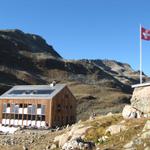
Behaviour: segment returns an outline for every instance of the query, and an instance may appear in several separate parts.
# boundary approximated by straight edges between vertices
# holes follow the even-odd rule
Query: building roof
[[[150,82],[146,83],[145,83],[132,85],[132,88],[136,88],[141,87],[150,86]]]
[[[66,84],[56,84],[55,86],[45,85],[18,85],[13,87],[9,90],[0,96],[0,99],[4,99],[8,98],[15,99],[31,99],[29,98],[36,99],[50,99],[52,98],[66,86]]]

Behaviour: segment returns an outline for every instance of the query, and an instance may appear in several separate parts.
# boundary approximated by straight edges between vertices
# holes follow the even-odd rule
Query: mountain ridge
[[[89,117],[91,112],[95,111],[99,113],[106,113],[111,110],[105,108],[111,108],[113,112],[120,111],[123,106],[125,102],[129,104],[130,95],[132,91],[131,85],[139,82],[139,73],[133,70],[129,64],[123,63],[113,60],[88,59],[74,60],[68,60],[64,58],[54,50],[52,46],[47,44],[45,40],[41,37],[37,35],[33,34],[25,33],[23,31],[14,29],[16,30],[0,30],[0,89],[0,93],[4,92],[14,85],[19,84],[48,84],[54,80],[64,83],[67,83],[70,88],[76,97],[78,105],[77,115],[81,118],[85,118]],[[147,76],[143,74],[143,80],[146,81],[150,79]],[[99,106],[100,108],[96,107]]]
[[[11,29],[7,30],[0,30],[0,37],[5,40],[7,40],[11,43],[12,43],[13,48],[17,48],[22,51],[30,51],[34,53],[39,52],[46,52],[50,54],[54,57],[58,58],[62,58],[54,49],[52,46],[47,44],[45,39],[44,39],[40,36],[35,34],[25,33],[22,31],[18,29]]]

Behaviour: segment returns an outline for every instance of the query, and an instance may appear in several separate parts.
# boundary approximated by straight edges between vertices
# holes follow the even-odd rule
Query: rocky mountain
[[[61,56],[54,50],[52,46],[48,45],[44,39],[38,35],[25,33],[20,30],[16,29],[13,30],[0,30],[1,47],[2,49],[6,49],[13,50],[19,53],[22,53],[20,52],[25,51],[34,53],[38,53],[42,52],[46,54],[47,53],[50,58],[50,56],[56,58],[61,58]]]
[[[106,113],[109,111],[115,112],[119,111],[123,107],[124,103],[128,103],[130,98],[130,94],[132,91],[130,85],[135,84],[139,82],[139,72],[133,70],[128,64],[122,63],[112,60],[85,60],[87,59],[79,60],[67,60],[61,57],[61,55],[56,52],[53,47],[46,43],[44,39],[38,35],[25,33],[23,31],[17,30],[0,30],[0,93],[2,93],[8,89],[12,86],[16,84],[48,84],[52,81],[55,80],[59,82],[67,83],[72,91],[75,95],[77,99],[78,103],[78,108],[77,113],[79,118],[85,118],[89,117],[92,112],[101,113]],[[147,76],[143,74],[144,80],[148,80]]]

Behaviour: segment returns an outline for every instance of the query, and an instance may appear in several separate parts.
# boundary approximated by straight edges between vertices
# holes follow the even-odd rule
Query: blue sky
[[[142,24],[146,28],[150,29],[150,10],[149,8],[150,4],[150,0],[0,0],[0,29],[12,29],[17,28],[22,30],[25,32],[38,34],[45,38],[49,44],[53,46],[64,58],[69,59],[79,59],[83,58],[98,59],[112,59],[127,63],[129,63],[135,70],[139,70],[139,25]],[[143,41],[143,71],[150,75],[150,71],[149,66],[150,62],[149,58],[150,54],[150,42],[146,41]]]

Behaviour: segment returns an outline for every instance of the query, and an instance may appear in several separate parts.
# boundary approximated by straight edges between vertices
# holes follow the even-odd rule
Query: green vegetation
[[[94,141],[92,142],[98,143],[98,139],[105,135],[110,136],[110,134],[109,133],[105,133],[107,127],[109,127],[111,125],[116,124],[122,120],[122,118],[120,114],[119,115],[115,115],[111,116],[101,117],[99,119],[99,117],[92,121],[87,121],[83,124],[88,125],[89,125],[93,127],[94,128],[89,129],[85,137],[85,140],[90,141]]]
[[[121,115],[112,115],[114,116],[99,117],[92,121],[87,121],[83,123],[86,125],[91,125],[92,127],[92,128],[88,130],[85,136],[85,140],[88,141],[92,141],[98,145],[101,149],[110,149],[117,150],[122,149],[125,144],[129,142],[135,137],[137,137],[139,133],[141,133],[142,130],[147,120],[148,119],[136,119],[123,121],[123,117],[122,119]],[[127,130],[114,135],[110,135],[109,133],[106,133],[106,129],[111,125],[113,125],[121,122],[122,120],[123,122],[122,124],[126,126],[127,128]],[[142,143],[147,143],[145,144],[150,145],[150,141],[148,140],[146,140]],[[138,150],[141,150],[142,144],[140,146],[140,143],[137,147]],[[103,137],[108,137],[104,140],[98,140],[102,138]]]

